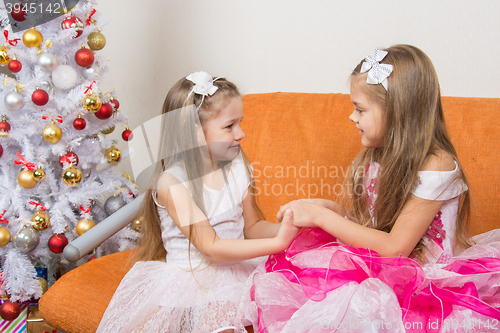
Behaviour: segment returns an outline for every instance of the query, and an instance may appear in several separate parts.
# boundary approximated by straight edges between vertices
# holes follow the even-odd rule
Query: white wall
[[[353,67],[376,47],[386,47],[399,43],[414,44],[427,53],[434,63],[439,76],[443,95],[447,96],[500,97],[500,1],[496,0],[306,0],[164,0],[120,1],[100,0],[97,9],[112,22],[103,32],[107,39],[107,46],[100,52],[109,58],[109,72],[103,82],[115,88],[123,112],[129,116],[129,126],[133,128],[159,114],[166,92],[177,80],[193,71],[204,70],[214,75],[224,76],[236,83],[243,93],[286,91],[291,92],[348,93],[347,78]]]

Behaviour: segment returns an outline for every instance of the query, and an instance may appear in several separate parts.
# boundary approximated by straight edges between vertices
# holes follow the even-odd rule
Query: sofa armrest
[[[135,217],[135,213],[141,204],[145,194],[143,193],[131,202],[124,206],[70,243],[64,248],[63,254],[66,259],[71,262],[75,262],[95,249],[107,239],[131,222]]]
[[[39,306],[40,314],[45,322],[57,329],[67,333],[88,332],[95,332],[104,313],[115,291],[123,278],[133,264],[131,258],[136,249],[129,250],[104,256],[88,262],[66,273],[49,288],[39,300]]]

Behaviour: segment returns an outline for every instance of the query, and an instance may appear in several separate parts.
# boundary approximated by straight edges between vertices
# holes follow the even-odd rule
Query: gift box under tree
[[[0,333],[22,333],[26,332],[27,326],[28,309],[28,305],[24,303],[20,305],[20,312],[17,317],[12,320],[8,320],[0,319]],[[13,308],[18,305],[13,305],[11,310],[10,306],[9,308],[4,309],[5,302],[2,306],[2,310],[8,314],[12,314],[18,310]]]
[[[26,326],[27,330],[26,333],[57,333],[56,329],[44,322],[43,318],[40,315],[38,309],[38,304],[31,304],[28,308],[27,322]]]

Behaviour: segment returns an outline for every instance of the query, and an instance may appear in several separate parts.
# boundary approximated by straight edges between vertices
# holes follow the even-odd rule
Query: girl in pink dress
[[[298,200],[288,203],[279,210],[276,220],[281,221],[285,212],[291,210],[294,226],[306,227],[285,251],[272,256],[256,270],[249,280],[249,291],[242,305],[248,320],[253,323],[256,332],[495,332],[500,331],[500,232],[496,230],[469,239],[466,234],[469,218],[469,192],[466,178],[446,130],[437,75],[429,58],[418,48],[408,45],[397,45],[384,50],[377,50],[358,64],[351,76],[350,96],[355,109],[349,117],[359,132],[364,149],[353,162],[351,174],[346,178],[343,204],[323,199]]]

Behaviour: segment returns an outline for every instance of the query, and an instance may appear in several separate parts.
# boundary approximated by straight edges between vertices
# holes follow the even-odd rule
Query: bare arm
[[[159,205],[164,206],[176,225],[187,238],[191,237],[191,242],[204,257],[211,262],[220,263],[240,261],[271,254],[279,252],[285,249],[291,242],[296,235],[299,229],[291,225],[291,215],[287,215],[282,224],[282,226],[273,238],[255,239],[222,239],[218,237],[208,220],[201,210],[195,204],[184,185],[178,182],[176,178],[165,173],[160,181],[164,183],[157,192]]]
[[[281,225],[277,223],[272,223],[265,220],[260,220],[258,213],[253,203],[253,199],[251,195],[249,195],[247,190],[243,202],[243,215],[245,223],[244,234],[246,239],[259,238],[271,238],[277,235]]]
[[[342,242],[350,246],[369,248],[376,251],[382,256],[408,256],[413,250],[418,243],[433,220],[443,203],[442,201],[430,201],[413,196],[406,204],[392,229],[389,233],[360,225],[341,216],[332,211],[325,211],[314,220],[313,224],[323,229],[336,237]]]
[[[376,251],[382,256],[409,256],[432,222],[435,216],[441,208],[444,202],[440,201],[427,200],[412,196],[405,205],[394,225],[389,233],[360,225],[343,217],[333,210],[305,201],[296,201],[289,204],[285,207],[293,210],[293,224],[302,227],[320,227],[337,238],[344,243],[351,246],[369,248]],[[423,169],[428,170],[448,171],[453,170],[455,166],[452,158],[443,154],[431,155]]]

